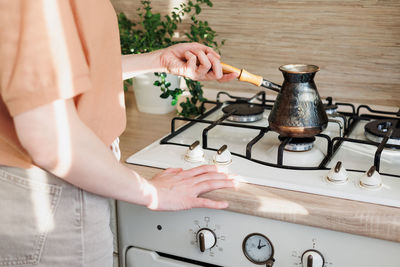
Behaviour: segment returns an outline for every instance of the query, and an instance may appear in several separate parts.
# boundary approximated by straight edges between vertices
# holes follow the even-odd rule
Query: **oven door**
[[[160,256],[159,254],[153,251],[143,249],[134,247],[132,247],[127,250],[126,255],[126,267],[145,267],[143,266],[150,267],[200,267],[202,266],[189,263]]]

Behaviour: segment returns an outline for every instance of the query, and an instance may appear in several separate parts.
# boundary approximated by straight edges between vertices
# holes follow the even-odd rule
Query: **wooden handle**
[[[248,82],[257,86],[259,86],[262,84],[263,78],[262,76],[255,75],[243,69],[239,69],[237,68],[221,62],[222,67],[224,75],[225,74],[232,73],[236,73],[240,76],[238,76],[238,80],[246,82]]]
[[[237,73],[239,76],[240,77],[242,70],[232,66],[224,63],[222,61],[221,63],[222,69],[224,74],[235,73]]]
[[[240,81],[248,82],[257,86],[261,86],[261,85],[263,81],[263,77],[261,76],[255,75],[246,71],[247,70],[242,69],[242,72],[239,78]]]

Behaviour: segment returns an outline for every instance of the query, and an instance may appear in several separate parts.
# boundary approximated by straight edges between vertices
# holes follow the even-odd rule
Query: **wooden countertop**
[[[311,194],[262,186],[241,183],[238,190],[228,189],[217,190],[203,195],[211,199],[226,200],[230,202],[228,210],[241,213],[278,220],[317,227],[355,234],[393,241],[400,242],[400,208],[391,207]],[[120,144],[122,155],[121,161],[125,161],[128,157],[156,140],[169,133],[171,120],[176,114],[158,115],[141,113],[136,109],[133,93],[126,93],[127,127],[121,138]],[[150,178],[161,170],[154,168],[125,164],[130,168],[138,172],[146,178]]]

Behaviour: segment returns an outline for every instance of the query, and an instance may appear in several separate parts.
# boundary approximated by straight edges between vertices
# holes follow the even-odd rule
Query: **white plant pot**
[[[139,111],[144,113],[159,114],[165,114],[171,112],[176,109],[176,106],[171,105],[171,97],[164,99],[160,97],[161,91],[159,86],[155,86],[153,85],[156,80],[159,80],[159,77],[155,76],[154,73],[146,73],[134,77],[132,85],[136,100],[137,106]],[[179,88],[180,84],[180,77],[175,75],[167,74],[166,80],[171,83],[170,89]]]

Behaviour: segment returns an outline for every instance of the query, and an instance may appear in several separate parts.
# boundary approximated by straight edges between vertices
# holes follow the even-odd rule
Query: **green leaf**
[[[156,81],[152,84],[156,86],[161,86],[161,82],[160,81]]]
[[[161,98],[165,99],[169,97],[169,92],[163,92],[160,96]]]
[[[174,94],[179,95],[183,93],[183,90],[179,88],[175,88],[174,90]]]

